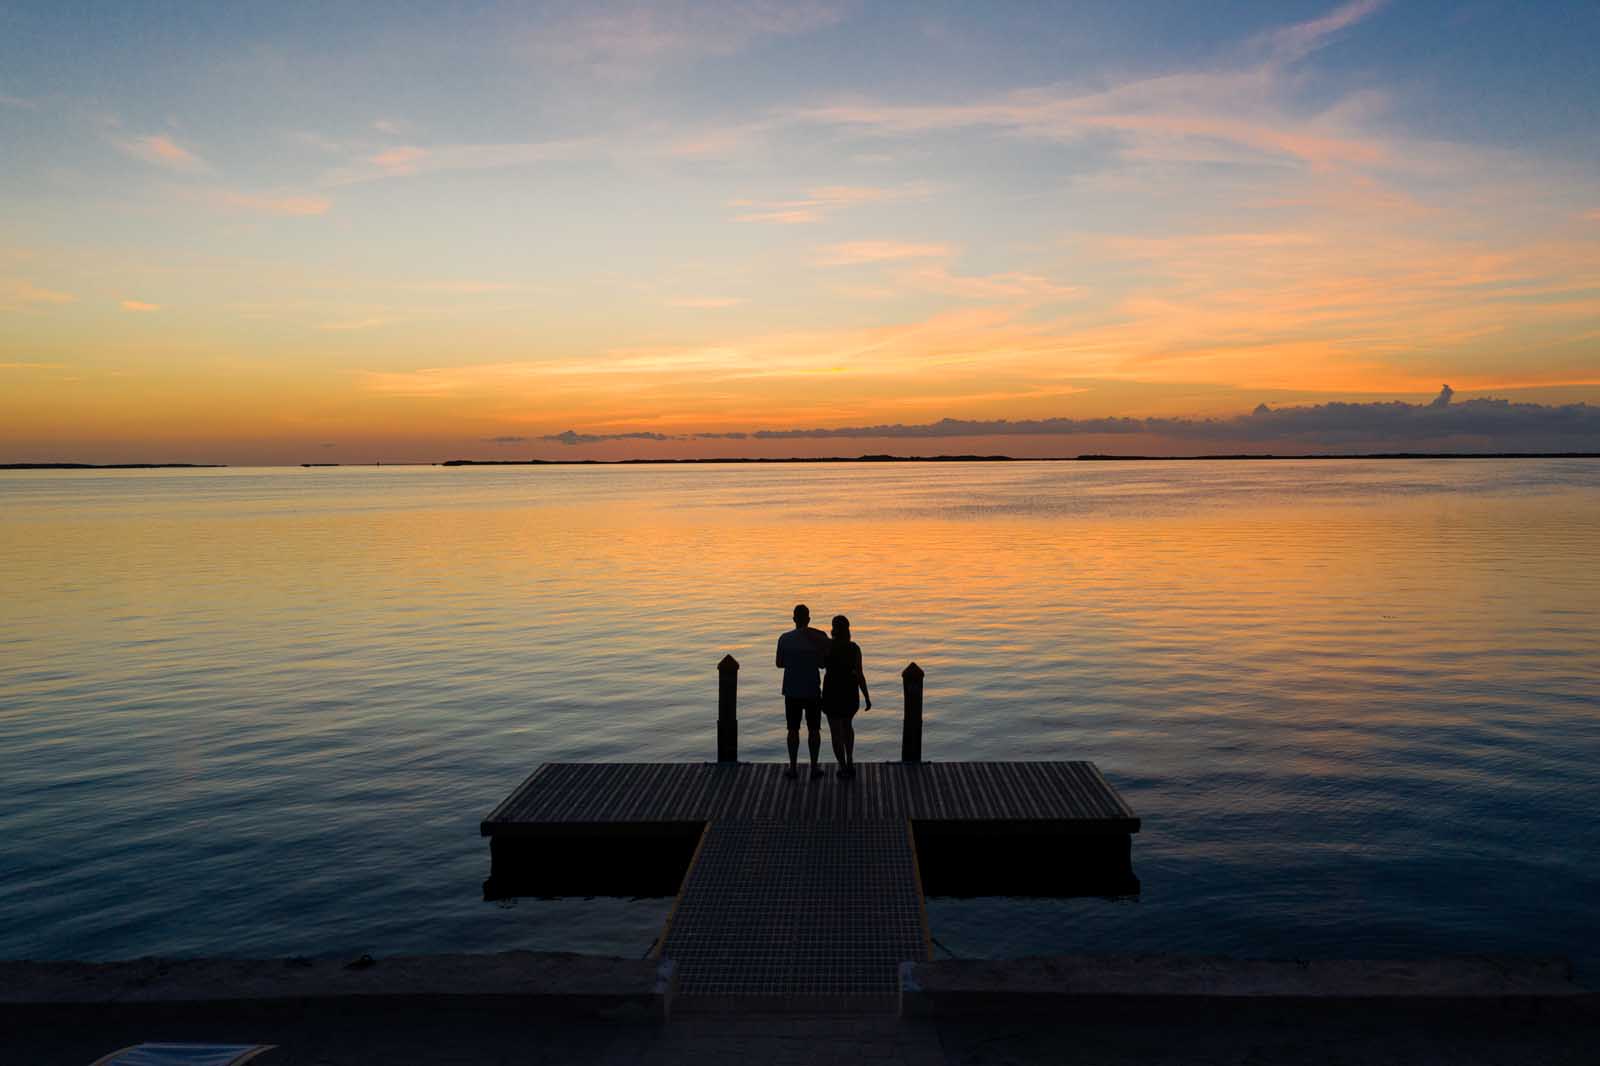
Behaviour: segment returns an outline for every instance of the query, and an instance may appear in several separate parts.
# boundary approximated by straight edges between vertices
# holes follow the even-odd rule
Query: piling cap
[[[719,671],[725,672],[732,671],[737,672],[740,668],[740,664],[731,654],[727,654],[718,664]]]
[[[902,671],[902,676],[906,678],[922,678],[925,672],[913,661]]]

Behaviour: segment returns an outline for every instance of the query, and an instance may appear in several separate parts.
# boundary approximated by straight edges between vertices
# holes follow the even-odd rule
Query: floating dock
[[[1131,867],[1131,839],[1141,822],[1091,762],[860,763],[853,780],[838,779],[832,766],[819,778],[786,779],[783,765],[725,762],[695,764],[543,764],[483,820],[480,832],[491,840],[492,869],[485,896],[630,895],[677,896],[656,951],[676,964],[678,1009],[724,1006],[772,1009],[894,1009],[900,963],[931,958],[923,895],[1127,896],[1140,889]]]

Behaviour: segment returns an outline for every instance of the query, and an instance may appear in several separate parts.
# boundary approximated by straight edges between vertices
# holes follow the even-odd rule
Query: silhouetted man
[[[797,776],[800,722],[803,715],[808,729],[808,743],[812,778],[822,777],[823,772],[818,766],[820,742],[821,694],[820,669],[827,656],[830,644],[828,636],[809,625],[810,615],[806,605],[800,603],[793,610],[795,628],[779,637],[776,652],[776,666],[784,670],[782,690],[785,700],[787,723],[787,743],[790,765],[784,776],[792,779]]]

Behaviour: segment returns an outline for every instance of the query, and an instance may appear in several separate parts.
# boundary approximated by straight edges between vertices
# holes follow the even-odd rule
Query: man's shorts
[[[785,700],[788,729],[798,731],[803,714],[810,732],[815,733],[820,729],[821,711],[821,697],[789,697],[785,696]]]

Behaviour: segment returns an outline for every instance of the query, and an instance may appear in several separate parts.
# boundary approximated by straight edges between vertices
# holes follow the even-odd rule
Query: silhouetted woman
[[[849,621],[846,616],[838,615],[832,619],[832,640],[827,658],[822,698],[823,709],[828,719],[831,743],[839,767],[838,775],[841,779],[854,777],[853,761],[854,733],[852,720],[858,709],[857,689],[865,699],[865,709],[870,710],[872,705],[863,671],[861,649],[851,638]]]

